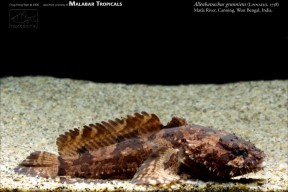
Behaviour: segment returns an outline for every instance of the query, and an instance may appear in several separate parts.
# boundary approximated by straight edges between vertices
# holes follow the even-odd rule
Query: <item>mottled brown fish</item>
[[[139,184],[165,184],[177,181],[184,175],[204,180],[221,180],[248,173],[257,171],[263,168],[265,164],[263,151],[257,148],[251,143],[240,138],[233,134],[197,125],[188,125],[185,119],[174,117],[166,126],[162,125],[159,119],[156,115],[143,112],[121,119],[117,119],[99,123],[91,124],[80,129],[71,130],[58,137],[57,142],[59,156],[48,152],[33,152],[16,168],[16,172],[30,175],[46,177],[65,176],[101,179],[132,179],[132,183]]]

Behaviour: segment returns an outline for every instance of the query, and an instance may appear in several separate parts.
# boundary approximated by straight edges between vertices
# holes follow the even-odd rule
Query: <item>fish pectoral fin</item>
[[[179,166],[178,155],[178,149],[168,148],[164,147],[166,148],[162,148],[158,149],[150,155],[146,161],[139,167],[132,180],[132,183],[137,184],[155,185],[160,184],[168,184],[176,181],[180,179],[180,176],[178,175],[177,174]]]

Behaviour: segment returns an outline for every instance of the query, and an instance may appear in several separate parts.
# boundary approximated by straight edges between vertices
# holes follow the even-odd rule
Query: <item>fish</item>
[[[27,12],[25,11],[24,11],[20,14],[18,14],[12,17],[11,20],[16,23],[23,24],[25,24],[33,22],[37,22],[37,15],[30,16],[32,17],[27,16]]]
[[[206,181],[213,180],[224,181],[233,177],[261,170],[265,167],[265,154],[252,143],[239,137],[234,134],[204,126],[192,124],[188,124],[184,118],[174,117],[164,126],[156,115],[145,112],[140,112],[133,115],[128,115],[124,118],[99,122],[94,124],[85,125],[84,127],[71,129],[58,137],[56,142],[58,149],[58,155],[44,151],[37,151],[33,152],[14,169],[17,173],[48,178],[51,177],[64,176],[88,179],[129,179],[132,183],[140,185],[156,185],[169,184],[177,182],[184,178],[199,179]]]

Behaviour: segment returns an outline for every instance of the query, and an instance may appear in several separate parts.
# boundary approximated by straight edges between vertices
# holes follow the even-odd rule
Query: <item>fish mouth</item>
[[[264,160],[260,160],[257,164],[251,167],[249,167],[247,166],[237,170],[238,169],[231,170],[230,174],[229,172],[230,177],[233,177],[242,175],[250,173],[255,173],[263,169],[264,169],[264,168],[267,164]]]
[[[258,163],[249,169],[248,167],[247,172],[247,173],[252,172],[256,173],[257,172],[264,169],[265,168],[267,164],[266,161],[262,160],[261,159]]]
[[[263,159],[262,161],[257,164],[256,167],[257,168],[261,169],[265,167],[267,164]]]

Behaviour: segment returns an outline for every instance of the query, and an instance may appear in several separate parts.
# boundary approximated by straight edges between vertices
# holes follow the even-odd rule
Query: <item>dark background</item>
[[[1,63],[0,77],[10,76],[45,75],[58,77],[90,80],[98,82],[165,84],[214,83],[225,83],[241,81],[287,79],[287,73],[284,68],[287,63],[287,32],[284,28],[286,24],[282,15],[283,6],[279,6],[273,13],[266,14],[262,13],[254,14],[224,13],[210,14],[192,12],[195,6],[173,1],[160,2],[134,1],[122,1],[123,7],[37,7],[39,23],[38,29],[13,29],[9,28],[9,2],[6,4],[7,12],[7,30],[8,34],[5,45],[4,59]],[[52,3],[62,3],[59,1],[48,1]],[[22,0],[17,3],[28,2]]]

